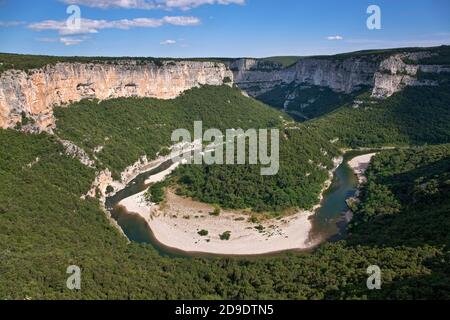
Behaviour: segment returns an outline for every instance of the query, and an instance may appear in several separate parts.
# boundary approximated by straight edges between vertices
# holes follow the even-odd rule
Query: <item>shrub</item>
[[[226,77],[223,79],[223,82],[224,84],[228,84],[232,82],[231,78],[230,77]]]
[[[221,212],[221,210],[219,206],[215,205],[214,207],[214,211],[209,214],[212,216],[219,216]]]
[[[165,199],[165,193],[164,188],[166,187],[167,183],[168,182],[160,182],[153,184],[148,190],[145,196],[148,201],[151,201],[157,204],[162,203]]]
[[[168,156],[170,153],[170,149],[166,147],[165,147],[161,149],[159,153],[159,155],[165,157],[163,156]]]
[[[231,235],[231,231],[227,231],[225,232],[219,236],[220,238],[220,240],[224,240],[225,241],[229,240]]]

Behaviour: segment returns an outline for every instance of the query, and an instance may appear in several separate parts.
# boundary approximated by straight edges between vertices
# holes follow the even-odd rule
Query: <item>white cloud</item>
[[[179,26],[191,26],[201,24],[201,20],[195,17],[183,16],[167,16],[160,19],[144,18],[113,20],[109,21],[107,20],[103,20],[81,19],[80,28],[68,28],[66,21],[46,20],[28,25],[29,28],[35,31],[43,31],[52,30],[56,31],[61,35],[67,35],[88,34],[97,33],[103,29],[120,29],[143,28],[154,28],[161,27],[167,24]]]
[[[14,27],[19,26],[25,24],[25,22],[23,21],[0,21],[0,27]]]
[[[61,37],[59,38],[38,38],[35,40],[42,42],[53,43],[57,43],[57,42],[65,44],[66,46],[77,45],[81,43],[87,39],[86,37],[79,38],[69,37]]]
[[[187,10],[193,8],[203,5],[208,4],[210,5],[215,4],[223,5],[236,4],[242,5],[245,4],[245,0],[165,0],[167,1],[163,1],[168,8],[179,8],[183,10]]]
[[[65,44],[66,46],[77,45],[84,41],[84,39],[68,37],[63,37],[59,38],[59,40],[60,42]]]
[[[332,41],[339,40],[343,40],[344,38],[342,36],[338,35],[334,36],[328,36],[327,39]]]
[[[177,9],[188,10],[200,6],[217,4],[222,5],[237,4],[241,5],[245,4],[245,0],[60,0],[68,4],[73,4],[104,9],[113,8],[138,9],[148,10],[155,9]]]
[[[177,43],[177,41],[173,40],[169,40],[171,39],[160,42],[161,45],[173,45]]]
[[[195,17],[183,16],[167,16],[163,18],[163,19],[165,23],[174,25],[179,26],[187,26],[196,25],[200,24],[201,20]]]

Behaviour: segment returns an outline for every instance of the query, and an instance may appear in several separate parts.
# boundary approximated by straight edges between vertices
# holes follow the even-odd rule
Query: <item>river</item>
[[[344,214],[349,210],[345,200],[354,196],[357,190],[357,179],[352,170],[348,165],[348,161],[357,156],[369,153],[369,151],[350,151],[345,154],[343,163],[335,170],[333,180],[331,186],[326,190],[320,207],[313,217],[313,228],[311,232],[311,238],[319,238],[323,241],[335,241],[345,237],[346,227],[348,222]],[[110,211],[112,218],[116,220],[130,241],[150,244],[158,251],[162,254],[172,256],[187,255],[182,252],[164,246],[155,239],[150,228],[144,219],[137,215],[128,213],[124,208],[118,205],[120,201],[128,197],[143,191],[149,186],[144,183],[148,178],[170,167],[173,163],[170,159],[150,171],[141,174],[129,183],[126,188],[120,191],[113,196],[106,199],[106,207]]]

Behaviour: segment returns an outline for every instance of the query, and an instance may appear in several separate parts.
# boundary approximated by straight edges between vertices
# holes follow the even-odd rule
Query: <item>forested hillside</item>
[[[152,160],[162,148],[172,146],[171,135],[175,129],[184,128],[192,132],[194,121],[203,121],[203,129],[216,128],[224,131],[231,128],[268,128],[281,126],[283,114],[264,105],[256,100],[243,96],[240,90],[235,88],[207,86],[190,90],[178,98],[171,100],[145,99],[115,99],[101,102],[95,101],[83,101],[66,108],[57,108],[55,112],[57,119],[57,128],[56,133],[59,137],[73,142],[83,148],[94,160],[94,153],[98,160],[98,167],[109,167],[117,179],[118,174],[145,154]],[[93,152],[97,147],[103,147],[100,152]]]
[[[450,145],[424,147],[394,151],[386,151],[376,157],[367,173],[368,182],[360,197],[361,202],[353,205],[355,216],[350,229],[357,234],[351,239],[382,245],[399,245],[403,244],[414,245],[430,244],[450,246]],[[371,232],[374,228],[380,232]]]
[[[323,182],[326,178],[327,170],[332,169],[331,158],[337,156],[336,147],[351,148],[397,146],[450,143],[450,86],[443,84],[438,87],[427,87],[409,88],[385,100],[372,99],[367,92],[357,97],[358,103],[349,103],[322,117],[296,125],[295,130],[287,129],[285,139],[281,139],[280,158],[281,162],[279,175],[272,177],[260,177],[257,167],[235,166],[184,166],[176,172],[183,186],[182,193],[209,203],[214,203],[233,208],[250,208],[257,211],[272,210],[281,210],[293,207],[310,208],[315,204]],[[326,170],[318,170],[317,165],[325,165]],[[336,146],[329,142],[336,141]]]
[[[368,93],[360,95],[356,99],[361,104],[350,103],[323,117],[307,122],[308,127],[317,129],[322,135],[332,139],[339,138],[339,146],[353,148],[395,145],[436,144],[450,142],[450,88],[448,84],[443,83],[439,86],[429,87],[409,87],[385,100],[371,99]],[[447,75],[444,79],[448,79]]]
[[[196,58],[192,59],[170,58],[142,57],[102,57],[104,56],[93,57],[71,56],[73,57],[61,56],[32,55],[20,54],[0,53],[0,74],[5,71],[10,70],[22,70],[27,72],[33,69],[42,68],[49,65],[54,65],[57,63],[91,63],[110,64],[114,64],[128,60],[130,61],[134,61],[139,64],[153,63],[159,66],[166,62],[175,61],[201,61],[224,62],[230,59],[212,58]]]
[[[416,298],[450,298],[448,251],[443,245],[442,232],[430,233],[426,242],[422,244],[422,235],[416,235],[420,241],[415,242],[411,230],[436,219],[428,210],[423,211],[421,219],[411,219],[407,222],[410,229],[400,228],[382,238],[395,237],[395,243],[386,242],[381,246],[365,238],[367,227],[371,234],[384,234],[386,225],[363,221],[354,230],[349,240],[326,244],[311,254],[293,254],[277,257],[256,259],[220,258],[173,258],[161,256],[150,245],[129,244],[108,221],[95,200],[81,200],[80,195],[88,190],[93,173],[78,162],[61,154],[61,147],[54,139],[45,135],[26,135],[11,131],[0,131],[0,149],[9,151],[0,153],[0,254],[0,299],[40,299],[63,298],[90,299],[188,299],[196,298],[255,299],[271,299]],[[378,172],[394,172],[413,171],[428,149],[392,152],[377,157],[371,175],[378,176]],[[439,163],[448,155],[448,147],[433,147],[429,150],[436,157],[427,157],[428,172],[438,175],[448,173],[448,169]],[[366,267],[375,263],[382,269],[383,285],[380,291],[368,291],[366,287]],[[67,267],[73,263],[82,267],[82,291],[66,290]],[[399,157],[400,164],[390,164],[385,157]],[[405,190],[414,187],[405,180]],[[400,214],[394,218],[404,219]],[[442,214],[448,212],[442,207]]]
[[[29,135],[9,130],[0,130],[0,264],[0,299],[40,299],[63,298],[90,299],[313,299],[450,298],[449,245],[449,145],[426,146],[380,152],[368,172],[369,182],[362,192],[362,202],[354,207],[355,219],[346,240],[322,245],[312,253],[292,254],[256,259],[232,258],[175,258],[160,255],[151,245],[129,243],[109,222],[96,199],[80,199],[90,187],[96,173],[65,154],[56,138],[45,134]],[[224,205],[274,210],[290,205],[308,207],[326,177],[326,169],[310,172],[320,163],[329,168],[337,150],[330,140],[338,138],[337,147],[350,147],[449,143],[449,91],[443,86],[408,89],[384,101],[375,101],[363,95],[364,104],[356,108],[346,105],[318,119],[301,124],[284,123],[281,178],[259,181],[259,172],[243,167],[181,168],[178,177],[192,177],[187,192],[204,200]],[[195,120],[203,119],[206,125],[221,128],[238,127],[282,127],[281,113],[252,99],[244,98],[239,90],[222,87],[196,89],[171,102],[151,99],[123,99],[101,102],[84,101],[74,106],[57,110],[58,126],[57,135],[81,146],[92,156],[97,155],[97,167],[109,167],[117,174],[144,154],[152,156],[169,143],[171,129],[182,125],[189,129]],[[74,264],[82,267],[82,290],[75,292],[66,289],[67,267]],[[381,268],[383,283],[381,291],[367,291],[367,267],[374,264]],[[220,193],[209,187],[208,182],[220,186]],[[253,196],[238,192],[237,184]],[[102,151],[95,154],[94,148],[104,146]],[[300,166],[312,159],[314,165]],[[270,188],[261,188],[265,182]]]
[[[335,92],[327,87],[323,87],[303,84],[292,83],[279,85],[273,89],[257,97],[257,99],[262,101],[267,104],[278,109],[281,109],[298,121],[304,121],[324,115],[334,110],[347,103],[352,102],[355,97],[364,90],[363,89],[351,94],[339,93]]]
[[[158,151],[173,144],[170,140],[172,131],[179,128],[193,129],[194,121],[202,120],[204,129],[217,128],[223,131],[230,128],[269,128],[276,127],[281,129],[280,173],[275,176],[260,176],[260,165],[214,166],[184,166],[176,175],[180,177],[181,186],[180,193],[197,198],[206,202],[219,204],[225,207],[277,212],[293,207],[310,208],[317,204],[319,194],[325,181],[328,177],[328,171],[333,168],[332,158],[339,155],[339,151],[328,141],[311,130],[295,127],[294,123],[284,124],[281,112],[274,110],[251,98],[245,97],[238,89],[224,86],[193,89],[176,99],[167,101],[154,99],[118,99],[100,102],[94,101],[83,101],[68,108],[56,108],[57,126],[56,134],[63,139],[71,141],[84,149],[92,159],[98,158],[97,167],[109,167],[117,179],[121,171],[145,154],[152,160]],[[293,127],[285,130],[284,125]]]
[[[280,135],[280,158],[279,171],[276,175],[264,176],[260,174],[261,165],[208,165],[196,166],[188,165],[182,166],[173,174],[179,179],[175,179],[179,184],[179,194],[195,198],[203,202],[217,204],[225,208],[240,209],[248,209],[258,212],[264,211],[278,214],[284,210],[292,208],[299,208],[310,209],[316,205],[324,183],[329,178],[329,172],[334,166],[332,159],[339,156],[340,152],[327,140],[316,134],[313,130],[309,130],[303,127],[288,129],[283,129]]]

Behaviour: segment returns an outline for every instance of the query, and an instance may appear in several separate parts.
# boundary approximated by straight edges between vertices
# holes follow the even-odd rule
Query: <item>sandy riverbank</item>
[[[358,180],[359,188],[361,188],[361,185],[367,182],[367,178],[366,178],[365,174],[373,158],[377,153],[370,153],[372,154],[367,154],[355,157],[349,161],[348,160],[348,164],[353,171],[356,176]],[[345,214],[345,220],[349,223],[353,218],[353,212],[349,209]],[[353,198],[347,199],[347,205],[351,202],[358,201],[360,190],[358,190]]]
[[[223,210],[219,216],[210,215],[214,210],[214,206],[177,196],[171,190],[167,191],[165,204],[160,206],[149,203],[145,200],[143,192],[122,200],[119,204],[131,212],[139,215],[146,220],[156,239],[163,245],[183,251],[225,255],[258,255],[283,251],[308,249],[318,244],[320,239],[311,240],[310,235],[312,228],[311,217],[320,206],[320,202],[311,210],[299,210],[291,215],[280,219],[270,219],[256,223],[249,222],[249,213],[237,210]],[[334,169],[324,185],[319,201],[321,201],[325,190],[330,186],[333,175]],[[230,240],[221,240],[219,236],[230,231]],[[152,176],[152,183],[161,180],[165,175]],[[342,157],[334,160],[335,168],[342,162]],[[208,231],[208,235],[202,236],[198,233],[203,230]],[[165,173],[169,172],[171,167]]]
[[[309,233],[313,225],[309,218],[314,212],[308,211],[300,211],[291,216],[276,220],[272,219],[258,223],[249,222],[250,215],[242,211],[223,210],[218,217],[209,214],[215,210],[213,206],[175,195],[171,190],[166,193],[166,202],[162,207],[146,203],[143,192],[123,200],[120,204],[130,212],[138,214],[146,220],[157,240],[166,246],[187,252],[197,252],[228,255],[254,255],[289,250],[310,248],[317,243],[309,241]],[[227,231],[230,232],[230,240],[221,240],[220,236]],[[197,233],[202,230],[208,231],[208,236],[202,236]]]
[[[354,172],[358,179],[359,184],[362,184],[368,181],[367,180],[365,174],[365,173],[371,162],[373,157],[377,154],[375,153],[370,153],[372,154],[367,154],[356,157],[347,162],[350,167]]]

